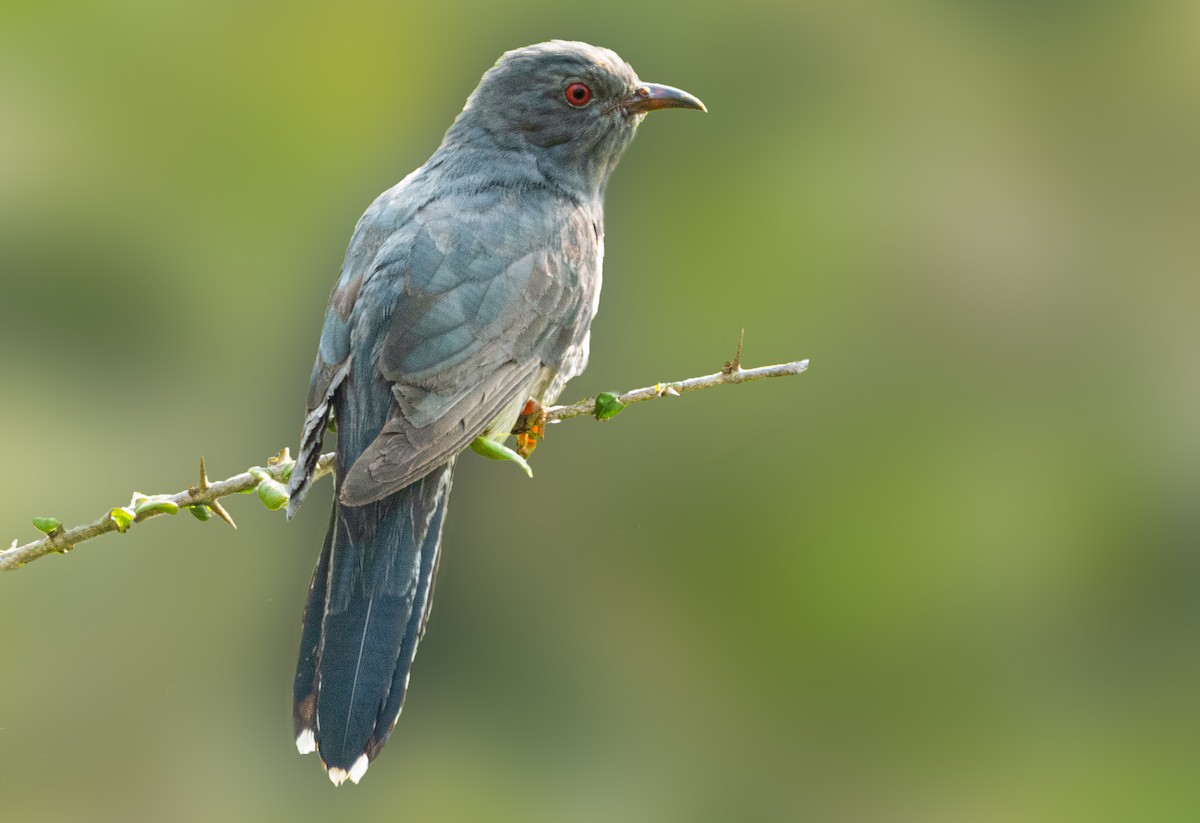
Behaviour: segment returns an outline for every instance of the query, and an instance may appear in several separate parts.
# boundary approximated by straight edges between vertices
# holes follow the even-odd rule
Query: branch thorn
[[[226,523],[236,530],[237,526],[233,519],[224,508],[218,500],[215,499],[204,505],[206,505]]]
[[[732,361],[727,361],[722,369],[722,373],[728,376],[738,373],[741,369],[741,355],[744,336],[744,327],[740,332],[735,355]]]

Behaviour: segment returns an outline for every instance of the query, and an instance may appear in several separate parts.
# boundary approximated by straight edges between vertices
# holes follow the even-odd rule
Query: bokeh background
[[[553,429],[529,483],[514,468],[465,458],[456,481],[434,613],[397,734],[361,786],[334,791],[314,760],[294,753],[288,703],[301,606],[326,519],[327,481],[293,524],[247,497],[228,501],[241,527],[162,519],[0,577],[0,815],[4,820],[889,821],[1176,821],[1200,819],[1200,380],[1200,7],[1193,3],[750,0],[721,6],[690,3],[443,3],[14,2],[0,9],[0,538],[33,539],[32,515],[83,523],[139,491],[173,492],[194,481],[200,454],[215,477],[233,475],[295,441],[324,304],[354,222],[373,197],[427,158],[480,75],[504,49],[556,36],[615,47],[646,78],[692,90],[712,112],[653,115],[609,187],[606,286],[589,368],[565,399],[716,371],[745,327],[747,366],[811,357],[809,374],[639,407],[603,426],[579,420]]]

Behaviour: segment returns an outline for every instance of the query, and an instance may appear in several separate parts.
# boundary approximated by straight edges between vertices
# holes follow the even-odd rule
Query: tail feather
[[[293,716],[297,747],[303,755],[315,750],[317,679],[322,624],[324,616],[328,585],[331,549],[337,520],[337,507],[335,503],[330,514],[330,521],[317,565],[313,572],[303,616],[300,652],[294,683],[294,695]]]
[[[399,717],[407,690],[411,666],[424,631],[432,603],[434,581],[440,557],[440,540],[452,471],[448,469],[445,475],[445,491],[441,496],[441,505],[437,506],[425,530],[425,535],[420,552],[420,565],[417,588],[387,698],[377,715],[375,727],[364,748],[368,758],[373,760],[386,742]]]
[[[453,471],[453,461],[385,499],[357,508],[335,502],[329,532],[310,587],[295,685],[294,714],[298,748],[316,748],[336,784],[348,778],[357,782],[385,743],[403,704],[409,673],[429,607],[441,533]]]

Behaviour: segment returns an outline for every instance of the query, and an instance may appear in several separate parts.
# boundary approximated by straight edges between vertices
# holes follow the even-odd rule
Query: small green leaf
[[[490,459],[510,461],[517,463],[529,477],[533,476],[532,470],[527,461],[515,451],[509,448],[502,443],[480,436],[470,444],[473,451]]]
[[[50,517],[34,517],[32,520],[34,526],[40,531],[48,535],[50,535],[61,528],[61,523],[57,519]]]
[[[295,461],[290,461],[277,465],[276,470],[280,481],[285,483],[289,482],[295,467]]]
[[[286,504],[289,498],[285,487],[277,481],[269,478],[261,480],[257,488],[257,492],[260,499],[269,510],[277,510]]]
[[[212,517],[212,513],[205,505],[194,505],[188,507],[188,511],[195,517],[202,522],[207,521]]]
[[[138,502],[134,507],[134,511],[137,516],[162,513],[171,514],[177,514],[179,510],[179,506],[171,500],[160,498],[147,498]]]
[[[595,418],[599,421],[604,421],[610,419],[618,414],[627,405],[620,401],[614,393],[604,392],[598,395],[595,403],[594,414]]]
[[[124,507],[119,507],[111,510],[107,517],[114,522],[119,533],[124,533],[134,521],[135,513],[129,509]]]

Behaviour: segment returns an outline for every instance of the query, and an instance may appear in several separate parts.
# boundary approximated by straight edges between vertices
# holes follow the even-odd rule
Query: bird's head
[[[503,147],[534,153],[543,172],[566,184],[596,193],[602,192],[608,177],[648,111],[666,108],[706,110],[701,100],[677,88],[641,81],[629,65],[611,50],[579,42],[556,40],[506,52],[484,75],[455,124],[457,129],[478,130]]]

